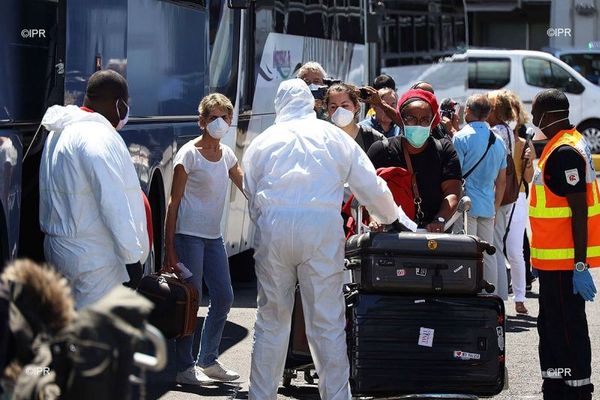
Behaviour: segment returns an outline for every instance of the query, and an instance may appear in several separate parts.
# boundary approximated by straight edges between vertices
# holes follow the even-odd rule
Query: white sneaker
[[[226,382],[233,381],[239,378],[241,376],[237,372],[227,369],[220,363],[217,360],[214,364],[208,367],[202,368],[203,373],[209,378],[219,381]]]
[[[190,385],[195,385],[200,386],[214,384],[214,380],[206,376],[198,367],[194,365],[183,371],[177,373],[176,378],[176,383]]]

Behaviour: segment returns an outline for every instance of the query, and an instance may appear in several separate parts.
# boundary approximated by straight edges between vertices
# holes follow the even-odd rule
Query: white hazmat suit
[[[369,209],[376,220],[388,224],[397,219],[397,209],[386,183],[376,176],[374,167],[362,149],[344,132],[330,123],[317,119],[313,110],[314,100],[308,87],[301,79],[282,81],[275,100],[276,122],[250,144],[243,159],[245,191],[249,199],[250,215],[257,228],[255,248],[256,270],[258,285],[258,306],[252,357],[249,400],[275,400],[279,381],[282,376],[289,336],[296,281],[300,284],[308,340],[319,377],[319,389],[322,400],[347,400],[351,398],[348,382],[349,366],[346,349],[344,300],[342,296],[344,248],[343,222],[340,213],[345,181],[359,201]]]
[[[98,300],[115,287],[129,280],[125,265],[146,260],[149,247],[145,212],[141,189],[130,155],[124,141],[107,119],[98,113],[86,112],[75,106],[54,106],[49,108],[43,118],[42,123],[50,132],[43,150],[40,171],[40,226],[45,235],[44,248],[46,259],[52,264],[69,280],[78,309]]]

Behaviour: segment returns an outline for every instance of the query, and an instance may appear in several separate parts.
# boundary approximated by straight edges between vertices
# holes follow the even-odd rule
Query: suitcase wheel
[[[304,373],[304,379],[306,383],[310,384],[314,384],[316,373],[314,374],[315,375],[311,374],[311,370],[312,369],[308,368],[303,371]]]
[[[291,381],[297,377],[297,375],[294,370],[290,369],[285,369],[283,373],[282,383],[285,388],[286,386],[286,388],[291,386]]]

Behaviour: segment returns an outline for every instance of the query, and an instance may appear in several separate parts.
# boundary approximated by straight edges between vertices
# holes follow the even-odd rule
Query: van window
[[[537,58],[524,58],[523,65],[526,82],[530,85],[543,88],[557,88],[570,93],[579,93],[583,92],[584,88],[569,72],[555,63],[548,60]]]
[[[468,86],[473,89],[499,89],[507,85],[510,81],[510,58],[477,58],[469,57],[468,61],[469,63]]]

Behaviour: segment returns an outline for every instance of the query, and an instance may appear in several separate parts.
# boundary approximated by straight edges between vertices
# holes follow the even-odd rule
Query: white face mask
[[[319,89],[320,87],[320,86],[313,83],[312,82],[309,86],[308,84],[309,90],[314,91]]]
[[[512,132],[513,131],[514,131],[516,127],[517,123],[516,121],[509,121],[507,125],[508,125]]]
[[[123,101],[123,102],[127,108],[127,110],[126,114],[124,118],[121,118],[121,116],[119,112],[118,104],[120,100],[121,99],[117,99],[116,104],[116,108],[117,114],[120,120],[116,128],[115,128],[117,131],[120,130],[127,124],[129,115],[129,108],[128,104]]]
[[[532,120],[532,124],[536,127],[539,127],[540,131],[542,131],[548,127],[549,127],[555,124],[563,121],[568,120],[568,117],[563,118],[550,123],[545,125],[546,126],[540,127],[540,126],[545,115],[547,114],[563,112],[567,112],[570,110],[566,109],[561,109],[563,110],[553,110],[542,113],[542,115],[537,123]]]
[[[219,139],[223,138],[226,134],[229,128],[229,126],[223,118],[220,117],[206,125],[207,130],[210,136],[215,139]]]
[[[354,113],[342,107],[338,107],[330,118],[332,122],[336,125],[341,128],[345,127],[351,124],[354,119]]]

